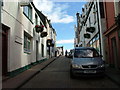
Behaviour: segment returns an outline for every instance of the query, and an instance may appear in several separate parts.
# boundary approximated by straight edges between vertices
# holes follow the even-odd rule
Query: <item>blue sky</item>
[[[74,48],[74,36],[75,38],[74,25],[78,24],[77,23],[76,18],[76,13],[79,12],[80,14],[83,6],[86,2],[59,2],[61,1],[57,2],[53,2],[52,0],[35,0],[34,3],[37,8],[41,11],[44,12],[42,13],[48,17],[49,20],[50,18],[53,27],[56,31],[57,35],[56,40],[57,38],[57,46],[64,46],[64,50],[68,49],[67,50]]]

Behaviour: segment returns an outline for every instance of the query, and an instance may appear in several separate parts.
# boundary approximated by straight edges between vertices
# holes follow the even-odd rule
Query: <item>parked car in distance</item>
[[[70,68],[70,74],[71,78],[75,77],[76,76],[82,76],[80,75],[84,76],[82,75],[86,76],[97,75],[104,76],[105,68],[105,63],[102,58],[100,54],[99,56],[99,54],[95,48],[91,47],[76,47],[73,52],[73,57],[71,61]]]
[[[73,49],[71,49],[69,53],[68,58],[72,58],[73,56]]]

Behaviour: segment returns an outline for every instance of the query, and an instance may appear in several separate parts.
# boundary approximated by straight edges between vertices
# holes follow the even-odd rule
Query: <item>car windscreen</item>
[[[99,56],[98,52],[94,49],[76,49],[74,53],[74,57],[79,58],[89,58],[92,57],[90,58],[95,57],[99,57]]]

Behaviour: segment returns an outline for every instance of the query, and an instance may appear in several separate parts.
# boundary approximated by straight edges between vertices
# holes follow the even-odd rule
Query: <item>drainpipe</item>
[[[2,56],[1,58],[2,54],[2,29],[0,28],[0,69],[2,70]],[[2,90],[2,72],[1,70],[0,72],[0,76],[1,74],[0,79],[0,89]],[[1,11],[2,1],[0,1],[0,26],[1,28],[2,27],[1,20]]]
[[[102,55],[101,46],[101,35],[99,23],[99,19],[98,8],[98,3],[100,3],[96,0],[96,3],[97,15],[98,27],[99,40],[100,50],[100,55]]]
[[[49,60],[50,58],[50,45],[49,47]]]

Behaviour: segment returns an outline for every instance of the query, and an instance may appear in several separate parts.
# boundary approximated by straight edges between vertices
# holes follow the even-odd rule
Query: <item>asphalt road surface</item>
[[[98,77],[84,78],[78,77],[80,78],[71,79],[70,76],[70,59],[63,56],[60,57],[53,62],[39,73],[31,79],[25,84],[20,88],[117,88],[119,87],[106,76],[103,78]]]

